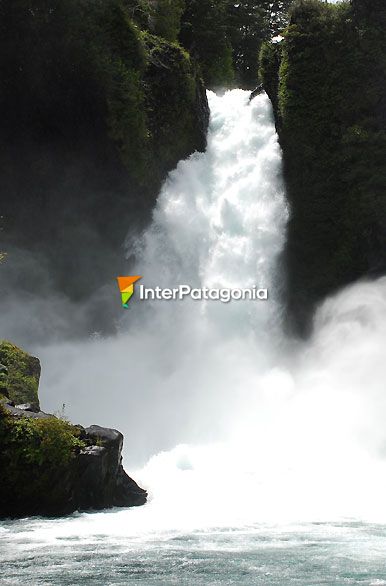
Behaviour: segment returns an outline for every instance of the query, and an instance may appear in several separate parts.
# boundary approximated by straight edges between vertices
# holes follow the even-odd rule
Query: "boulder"
[[[48,414],[40,410],[34,406],[29,404],[25,404],[29,407],[31,406],[33,408],[25,409],[25,405],[14,406],[11,401],[5,401],[2,403],[5,408],[12,416],[17,417],[25,417],[35,419],[50,418],[55,417],[51,414]]]
[[[85,439],[92,443],[79,453],[76,463],[76,482],[74,498],[78,509],[83,510],[92,508],[97,509],[114,506],[121,507],[143,505],[148,497],[146,491],[139,487],[134,480],[127,475],[122,466],[122,457],[123,435],[117,430],[94,425],[85,429]]]

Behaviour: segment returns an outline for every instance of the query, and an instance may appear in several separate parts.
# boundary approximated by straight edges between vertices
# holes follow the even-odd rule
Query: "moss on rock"
[[[78,428],[63,420],[53,417],[38,419],[10,415],[4,407],[0,405],[0,467],[2,471],[0,482],[0,516],[4,516],[16,514],[32,514],[42,508],[44,502],[48,512],[54,512],[55,508],[63,499],[65,493],[64,484],[71,462],[85,445],[80,439]]]
[[[6,341],[0,341],[0,364],[7,368],[7,374],[1,378],[1,387],[0,392],[11,400],[16,404],[29,403],[39,406],[38,390],[41,370],[40,361],[36,358],[31,356],[10,342]]]
[[[144,84],[146,88],[146,110],[148,118],[149,147],[147,177],[152,176],[157,183],[164,177],[167,171],[174,167],[176,161],[181,158],[185,158],[191,154],[191,145],[195,144],[199,150],[204,150],[206,145],[206,131],[209,119],[209,111],[206,100],[205,89],[195,65],[191,60],[189,54],[177,44],[168,42],[158,37],[143,33],[147,56],[147,66],[144,78]]]

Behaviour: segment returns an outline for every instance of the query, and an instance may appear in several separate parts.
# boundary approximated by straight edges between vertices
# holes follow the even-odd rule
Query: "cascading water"
[[[248,105],[248,93],[236,90],[219,97],[210,93],[211,123],[207,152],[180,163],[169,177],[159,197],[152,224],[139,241],[128,243],[129,253],[136,252],[137,264],[132,274],[142,275],[145,286],[175,287],[183,283],[194,287],[243,288],[257,286],[269,289],[269,301],[131,301],[117,337],[36,349],[44,361],[42,401],[47,410],[56,410],[64,400],[70,418],[86,425],[94,421],[122,429],[126,443],[126,468],[152,495],[144,508],[78,515],[59,520],[34,520],[5,523],[0,527],[0,545],[11,542],[12,553],[0,553],[4,584],[16,584],[28,574],[34,584],[149,584],[260,584],[264,585],[319,584],[386,584],[385,554],[386,531],[380,523],[385,521],[386,470],[383,460],[386,445],[384,384],[386,368],[382,351],[386,338],[386,279],[358,284],[327,300],[316,315],[314,337],[305,344],[286,339],[281,328],[279,253],[283,246],[287,214],[280,174],[280,155],[267,96],[261,95]]]

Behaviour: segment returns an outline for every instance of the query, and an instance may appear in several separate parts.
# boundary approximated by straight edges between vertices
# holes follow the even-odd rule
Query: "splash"
[[[269,302],[261,303],[251,300],[225,304],[187,299],[172,302],[131,300],[117,337],[36,349],[44,361],[42,403],[54,411],[64,400],[70,418],[84,424],[96,422],[121,429],[125,435],[127,468],[139,467],[135,477],[151,492],[151,503],[144,509],[114,513],[114,532],[239,526],[259,521],[353,517],[379,518],[386,487],[384,417],[386,410],[386,396],[383,389],[386,371],[382,350],[386,340],[386,280],[357,284],[325,302],[315,317],[315,335],[306,345],[286,338],[282,332],[280,298],[281,278],[278,258],[283,247],[287,212],[281,177],[281,158],[268,98],[262,94],[248,106],[248,93],[236,90],[219,97],[210,93],[211,119],[207,153],[195,154],[172,171],[162,190],[150,225],[141,239],[127,244],[136,250],[137,265],[132,274],[141,274],[146,286],[177,287],[182,283],[205,288],[261,287],[269,289]]]

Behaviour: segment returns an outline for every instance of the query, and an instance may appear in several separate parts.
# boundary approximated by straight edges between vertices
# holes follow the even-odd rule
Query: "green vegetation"
[[[0,401],[6,399],[7,399],[7,395],[8,393],[7,388],[8,370],[4,365],[0,364]]]
[[[55,487],[57,492],[60,485],[58,481],[66,472],[70,463],[85,445],[79,438],[79,432],[77,428],[62,420],[54,417],[43,419],[35,419],[24,417],[12,417],[0,404],[0,466],[3,476],[0,486],[0,497],[2,502],[7,504],[8,510],[19,507],[30,512],[34,502],[38,508],[43,490],[45,500],[52,503],[54,509],[55,503],[61,496],[51,490]]]
[[[79,438],[79,429],[62,419],[58,419],[54,416],[42,419],[36,419],[25,417],[14,417],[5,411],[4,407],[0,407],[1,411],[0,424],[0,444],[2,448],[2,457],[8,449],[18,456],[14,459],[19,460],[19,464],[25,465],[50,466],[59,466],[66,465],[85,444]],[[17,462],[14,463],[18,467]]]
[[[227,33],[227,19],[226,2],[219,0],[190,0],[186,5],[186,9],[182,17],[180,40],[187,49],[199,59],[206,85],[211,88],[232,86],[234,79],[234,73],[232,57],[232,48]]]
[[[380,274],[386,271],[386,169],[385,165],[386,139],[385,123],[386,115],[385,89],[386,85],[386,7],[359,1],[353,4],[343,3],[334,5],[314,0],[299,0],[293,8],[290,24],[279,47],[265,46],[261,53],[261,72],[266,89],[272,100],[284,155],[285,176],[291,209],[286,256],[288,272],[288,288],[289,310],[297,328],[306,332],[309,318],[316,303],[338,288],[366,274]]]
[[[158,178],[162,177],[179,157],[184,158],[190,154],[192,142],[198,144],[201,137],[205,135],[205,119],[197,119],[197,114],[195,106],[198,100],[198,94],[204,94],[204,89],[201,83],[197,81],[197,73],[188,53],[176,44],[171,44],[153,35],[145,34],[144,40],[148,56],[148,65],[145,75],[145,82],[152,90],[146,94],[146,108],[148,113],[151,156],[153,163],[152,173]]]
[[[122,4],[125,8],[129,17],[143,30],[150,32],[167,40],[173,42],[177,41],[180,30],[181,18],[185,8],[185,0],[122,0]]]
[[[172,42],[180,42],[200,64],[206,86],[213,89],[237,86],[251,88],[256,86],[258,79],[258,55],[263,40],[269,39],[285,28],[287,21],[288,10],[294,0],[241,0],[237,2],[230,0],[159,0],[155,1],[145,0],[125,0],[125,5],[131,18],[143,29]]]
[[[277,123],[279,122],[278,117],[279,85],[279,75],[278,75],[281,57],[281,44],[279,43],[274,44],[268,42],[264,42],[261,47],[259,58],[259,74],[264,83],[264,88],[272,103],[277,119]]]
[[[155,63],[147,52],[148,45],[144,40],[144,34],[130,15],[143,24],[150,18],[144,3],[124,2],[120,0],[57,0],[54,7],[41,0],[36,1],[33,11],[26,0],[21,0],[15,4],[0,3],[3,36],[0,67],[7,72],[0,83],[1,94],[0,103],[10,111],[10,117],[5,124],[14,133],[24,120],[42,143],[54,133],[77,142],[85,137],[93,138],[96,132],[101,133],[102,144],[109,138],[113,140],[132,179],[145,185],[152,176],[151,165],[160,163],[152,159],[153,147],[150,126],[154,126],[153,114],[146,109],[145,95],[152,91],[146,72],[148,65]],[[183,4],[168,2],[157,3],[156,30],[167,39],[174,41],[177,37]],[[169,58],[172,46],[176,61],[177,74],[181,72],[179,61],[186,56],[176,45],[167,45],[167,40],[162,40],[163,51],[168,52],[168,67],[173,75],[174,62]],[[196,74],[192,67],[186,67],[185,71],[190,83],[197,83]],[[171,116],[177,132],[187,132],[186,124],[180,130],[177,117]],[[21,42],[16,46],[13,31],[18,28]],[[196,95],[193,91],[189,105],[190,111],[195,105]],[[191,140],[190,153],[196,144]],[[192,138],[187,135],[186,141]]]
[[[258,57],[262,42],[279,33],[286,26],[288,10],[293,0],[241,0],[237,3],[230,0],[190,0],[186,5],[186,9],[182,17],[180,40],[185,47],[199,58],[206,85],[211,88],[236,86],[241,87],[252,88],[256,86],[258,81]]]
[[[152,16],[154,23],[153,32],[157,35],[169,41],[176,42],[180,31],[181,18],[185,8],[185,0],[158,0],[155,5]]]
[[[3,396],[6,396],[17,404],[29,402],[39,406],[38,390],[40,375],[40,364],[38,359],[31,356],[10,342],[4,341],[0,341],[0,364],[7,368],[7,376],[2,376],[0,392]]]

